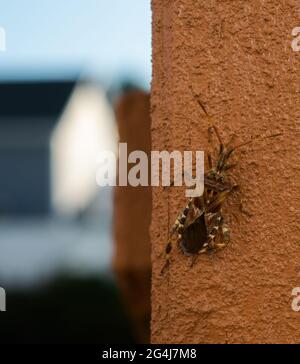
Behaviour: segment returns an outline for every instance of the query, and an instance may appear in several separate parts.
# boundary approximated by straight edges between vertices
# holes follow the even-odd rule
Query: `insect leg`
[[[226,145],[226,149],[229,149],[230,146],[233,145],[236,138],[236,134],[232,134],[229,141]]]
[[[223,220],[221,213],[219,212],[220,213],[216,213],[214,218],[213,218],[211,222],[211,226],[209,229],[209,231],[207,245],[209,249],[214,249],[215,245],[215,239],[218,233]]]
[[[233,163],[229,164],[224,164],[223,171],[227,171],[231,169],[236,167],[237,165],[237,163]]]
[[[209,201],[209,203],[205,210],[208,212],[212,212],[216,211],[220,209],[227,198],[231,192],[231,190],[225,190],[217,194],[217,196],[211,201]]]
[[[161,273],[162,275],[169,266],[170,264],[170,254],[172,249],[172,245],[171,241],[169,241],[166,246],[165,249],[165,263],[162,269],[161,268]]]
[[[215,248],[216,250],[220,250],[222,249],[229,243],[230,239],[230,235],[229,228],[225,225],[222,224],[220,227],[220,242],[219,242],[215,244]]]
[[[178,239],[177,244],[181,240],[181,236],[180,234],[182,230],[183,230],[186,219],[189,212],[192,207],[193,203],[193,198],[192,198],[190,199],[189,199],[188,203],[181,213],[178,216],[175,222],[170,231],[170,239],[171,239],[172,235],[176,232],[179,233],[178,235]],[[170,254],[172,249],[172,245],[171,240],[169,240],[169,241],[166,246],[165,251],[165,257],[166,261],[161,271],[161,274],[163,274],[165,270],[169,267],[170,263]]]
[[[229,228],[225,225],[223,225],[222,228],[223,241],[227,243],[230,241],[230,233]]]
[[[209,152],[207,152],[208,163],[209,169],[212,169],[213,166],[211,153]]]
[[[172,246],[171,241],[169,241],[166,246],[165,249],[165,263],[161,270],[161,273],[162,275],[169,266],[170,264],[170,253],[172,249]]]
[[[210,170],[213,168],[212,156],[210,151],[207,152],[208,166]],[[208,141],[210,145],[211,147],[212,145],[212,140],[211,136],[212,132],[212,128],[210,127],[209,126],[207,133],[208,131]]]
[[[238,204],[240,212],[248,216],[248,217],[252,217],[252,214],[244,208],[243,202],[243,198],[241,196],[242,192],[240,186],[236,184],[234,184],[231,190],[233,191],[231,192],[238,192]]]
[[[191,259],[191,263],[190,267],[193,267],[197,260],[198,254],[196,254],[192,256]]]
[[[178,216],[175,222],[170,231],[171,237],[176,231],[180,232],[183,228],[188,214],[192,206],[193,202],[193,198],[191,198],[186,206],[183,210]]]
[[[218,231],[218,232],[214,240],[215,244],[214,245],[214,251],[220,250],[224,248],[228,243],[230,239],[230,237],[229,228],[225,225],[224,224],[224,220],[220,212],[221,219],[219,224]]]
[[[165,260],[166,260],[164,265],[161,270],[160,274],[162,275],[165,271],[170,265],[170,254],[172,250],[172,245],[171,241],[169,241],[166,246],[165,249]],[[177,245],[179,243],[181,239],[181,235],[178,235]]]

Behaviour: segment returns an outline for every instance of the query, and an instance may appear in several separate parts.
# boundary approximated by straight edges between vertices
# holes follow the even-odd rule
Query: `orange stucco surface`
[[[151,227],[152,257],[152,343],[247,343],[300,342],[300,313],[291,310],[292,289],[300,285],[300,242],[299,219],[300,194],[299,129],[300,107],[300,54],[291,49],[291,30],[300,24],[300,3],[295,0],[276,1],[270,0],[231,1],[179,0],[152,0],[153,18],[153,76],[151,106],[152,114],[152,150],[207,150],[209,146],[206,132],[210,123],[199,107],[188,87],[193,87],[214,119],[224,141],[235,135],[237,141],[246,141],[249,137],[280,131],[283,136],[258,142],[236,152],[237,167],[230,172],[232,180],[239,184],[246,214],[239,210],[236,198],[230,199],[223,209],[225,220],[230,227],[231,239],[229,246],[217,254],[200,256],[194,266],[190,268],[190,260],[175,247],[172,251],[170,269],[161,277],[160,271],[164,261],[164,248],[168,238],[168,231],[186,201],[183,188],[153,188],[153,206]]]

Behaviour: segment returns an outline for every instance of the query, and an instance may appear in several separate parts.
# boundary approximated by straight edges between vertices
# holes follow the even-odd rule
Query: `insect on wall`
[[[204,176],[204,189],[202,194],[198,196],[190,198],[184,208],[179,214],[169,233],[169,240],[165,248],[165,263],[161,271],[162,275],[170,265],[171,255],[173,243],[172,238],[176,235],[176,244],[184,255],[191,257],[191,266],[193,266],[198,256],[205,253],[212,254],[224,249],[230,241],[230,230],[226,223],[226,216],[223,215],[222,209],[225,203],[239,188],[238,184],[231,179],[228,175],[228,171],[233,169],[237,165],[233,160],[233,155],[236,150],[249,144],[257,140],[262,140],[279,136],[283,133],[277,133],[266,136],[251,137],[248,141],[234,145],[234,136],[226,143],[224,143],[217,127],[201,101],[192,88],[191,89],[194,97],[203,111],[210,121],[211,126],[207,129],[210,143],[212,134],[216,135],[219,145],[218,151],[214,159],[211,152],[207,151],[208,170]],[[245,212],[240,200],[239,207],[240,212]]]

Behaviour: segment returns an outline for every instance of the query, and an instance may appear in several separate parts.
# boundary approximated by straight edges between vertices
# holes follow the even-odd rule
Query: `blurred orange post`
[[[149,229],[152,205],[151,187],[143,187],[119,186],[115,188],[114,209],[114,224],[115,252],[113,266],[124,303],[132,323],[137,342],[142,343],[150,342],[150,301],[151,279],[150,242]],[[116,113],[118,125],[120,143],[127,143],[128,153],[135,150],[145,151],[149,157],[151,147],[150,124],[149,95],[141,91],[130,91],[123,96],[116,107]]]

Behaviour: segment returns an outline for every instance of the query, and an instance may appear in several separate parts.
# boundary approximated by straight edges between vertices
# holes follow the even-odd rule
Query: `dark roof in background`
[[[43,116],[54,117],[60,114],[69,98],[72,91],[77,81],[63,81],[24,81],[20,82],[16,81],[12,82],[0,82],[0,118],[5,117],[39,117]]]

